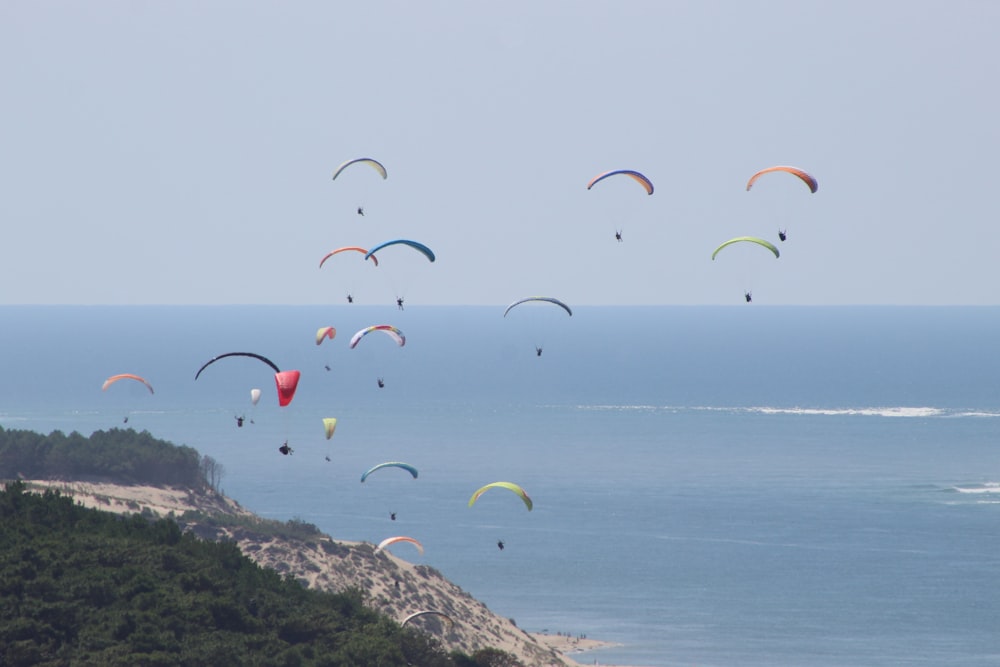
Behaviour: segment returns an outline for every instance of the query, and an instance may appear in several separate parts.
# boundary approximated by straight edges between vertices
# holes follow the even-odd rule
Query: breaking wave
[[[598,405],[576,405],[576,409],[590,411],[647,412],[679,413],[684,412],[717,412],[735,414],[788,415],[819,416],[855,416],[897,418],[1000,418],[1000,411],[993,411],[941,408],[926,406],[882,406],[829,408],[758,406],[739,407],[733,406],[662,406],[638,404],[600,404]]]

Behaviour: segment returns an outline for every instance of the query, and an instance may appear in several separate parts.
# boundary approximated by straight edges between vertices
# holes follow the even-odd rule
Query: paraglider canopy
[[[320,269],[328,259],[337,254],[347,251],[359,252],[365,255],[365,260],[367,257],[368,250],[355,246],[349,246],[336,249],[326,254],[321,260],[319,265]],[[372,256],[370,259],[372,260],[375,266],[378,266],[378,261],[376,257]]]
[[[284,407],[288,405],[292,400],[294,396],[300,376],[300,372],[296,370],[277,372],[275,378],[276,386],[279,399],[279,406]]]
[[[777,259],[780,257],[780,253],[777,247],[763,239],[756,237],[743,236],[731,239],[723,243],[716,248],[712,255],[712,260],[714,260],[717,254],[724,248],[735,243],[746,242],[755,243],[764,247],[771,251]]]
[[[378,553],[386,547],[393,544],[403,542],[407,542],[415,545],[421,555],[425,552],[421,544],[414,538],[403,536],[395,536],[384,539],[375,549],[375,553]]]
[[[622,175],[630,177],[642,186],[646,191],[648,195],[652,195],[654,191],[654,187],[652,183],[648,178],[638,171],[622,169],[605,172],[596,176],[588,183],[587,188],[589,190],[597,183],[609,177],[617,175]]]
[[[422,610],[410,614],[404,618],[400,624],[401,626],[418,617],[429,615],[435,615],[447,621],[449,626],[453,626],[454,622],[450,616],[442,612],[430,610]]]
[[[315,339],[316,345],[320,345],[325,338],[334,339],[336,334],[336,329],[330,325],[326,327],[322,327],[317,330]]]
[[[773,172],[786,172],[792,174],[802,180],[809,188],[813,194],[818,190],[818,183],[815,178],[805,171],[797,167],[780,165],[762,169],[751,176],[746,185],[746,190],[749,191],[759,177],[765,174]]]
[[[146,386],[146,387],[152,395],[154,392],[153,388],[150,383],[140,376],[132,374],[118,374],[110,377],[102,384],[102,391],[106,390],[113,384],[120,380],[127,379],[133,380],[141,383]]]
[[[280,406],[287,406],[293,399],[300,376],[300,372],[296,370],[282,371],[270,360],[259,354],[248,352],[231,352],[214,357],[203,365],[196,373],[195,380],[197,380],[201,373],[209,366],[223,358],[241,356],[258,359],[272,368],[275,372],[275,380]]]
[[[338,175],[348,167],[355,164],[367,164],[377,171],[381,175],[383,179],[387,179],[387,172],[384,166],[379,162],[371,158],[358,158],[354,159],[348,160],[338,166],[333,173],[332,180],[336,179]]]
[[[518,300],[510,304],[504,311],[504,317],[515,307],[521,304],[529,302],[547,302],[558,306],[567,312],[568,315],[572,316],[572,311],[568,305],[561,301],[551,297],[537,296],[533,296]]]
[[[514,483],[502,481],[498,481],[486,485],[475,491],[468,503],[469,508],[473,506],[481,495],[491,488],[505,488],[517,494],[522,500],[529,511],[533,510],[533,503],[531,499],[522,487]]]
[[[327,440],[331,439],[335,431],[337,423],[337,418],[324,418],[323,421],[325,435]]]
[[[391,245],[404,245],[412,248],[423,254],[430,262],[434,262],[436,257],[432,250],[424,244],[414,241],[406,239],[396,239],[378,245],[367,252],[365,258],[373,257],[376,252]]]
[[[367,477],[374,472],[381,469],[389,467],[396,467],[408,471],[415,480],[418,476],[418,470],[413,466],[406,463],[393,461],[377,464],[368,470],[361,475],[361,482],[364,483]]]
[[[402,331],[396,327],[391,325],[373,325],[359,331],[354,334],[349,343],[349,348],[354,349],[362,339],[370,333],[377,331],[381,331],[390,337],[400,346],[404,346],[406,341],[405,337]]]

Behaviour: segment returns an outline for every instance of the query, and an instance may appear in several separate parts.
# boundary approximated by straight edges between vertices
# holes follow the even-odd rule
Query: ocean
[[[306,520],[336,538],[377,542],[396,534],[420,540],[424,555],[404,543],[390,548],[401,558],[430,566],[524,630],[558,632],[615,642],[616,646],[575,656],[580,662],[646,666],[989,666],[1000,664],[1000,601],[994,589],[1000,573],[1000,307],[574,307],[571,317],[551,305],[525,304],[503,317],[504,308],[406,305],[402,311],[392,306],[0,306],[0,427],[45,432],[135,428],[211,456],[224,467],[223,491],[262,517]],[[302,374],[295,400],[279,408],[271,369],[254,358],[225,358],[193,376],[206,361],[230,351],[251,351]],[[469,508],[471,493],[492,481],[515,481],[532,497],[533,511],[506,489],[491,489]],[[354,332],[385,322],[405,333],[405,347],[376,331],[349,349]],[[405,461],[419,470],[417,479],[398,467],[381,469],[360,483],[361,473],[383,461]],[[102,391],[103,380],[117,373],[138,373],[155,388],[123,380]],[[336,338],[314,343],[321,326],[336,326]],[[325,439],[324,417],[338,418],[333,438]],[[251,388],[263,389],[259,404],[250,403]],[[277,450],[286,440],[294,451],[286,457]]]

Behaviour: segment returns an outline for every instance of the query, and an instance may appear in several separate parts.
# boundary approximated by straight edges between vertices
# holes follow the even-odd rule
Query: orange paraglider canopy
[[[752,175],[746,186],[746,190],[749,191],[757,179],[761,176],[768,173],[779,171],[787,172],[796,176],[806,183],[812,193],[816,192],[818,188],[818,183],[815,178],[802,169],[791,166],[773,166],[759,171]]]
[[[137,381],[146,386],[152,395],[154,392],[153,388],[148,381],[138,375],[125,373],[127,374],[118,374],[110,377],[102,384],[102,390],[107,390],[109,386],[122,379],[129,379]]]

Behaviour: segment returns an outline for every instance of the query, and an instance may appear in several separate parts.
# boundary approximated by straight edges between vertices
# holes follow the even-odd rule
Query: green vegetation
[[[209,457],[200,457],[195,449],[156,439],[147,432],[137,432],[131,429],[116,429],[95,432],[88,438],[76,432],[66,435],[57,430],[47,436],[25,430],[6,430],[0,427],[0,479],[9,479],[21,476],[28,479],[62,479],[73,480],[101,478],[124,484],[169,485],[197,489],[218,484],[219,466]]]
[[[234,544],[203,541],[183,532],[170,520],[149,521],[139,515],[124,517],[77,506],[71,498],[51,490],[41,495],[27,493],[22,482],[12,482],[0,495],[0,648],[0,663],[7,665],[313,665],[491,667],[517,664],[508,653],[487,648],[471,656],[443,651],[435,639],[407,628],[365,606],[363,592],[357,590],[336,594],[313,591],[256,564],[241,554]]]
[[[340,666],[519,667],[513,655],[488,647],[471,655],[443,650],[437,639],[396,622],[365,605],[365,591],[358,589],[335,594],[305,589],[295,579],[261,567],[242,554],[234,543],[202,541],[170,520],[156,520],[137,514],[125,517],[82,507],[53,489],[41,494],[28,493],[23,482],[14,481],[0,492],[0,665],[160,666],[183,665]],[[222,466],[191,448],[177,446],[131,430],[98,431],[89,437],[55,431],[49,435],[0,428],[0,479],[100,479],[122,484],[168,485],[193,489],[217,488]],[[315,526],[297,520],[271,528],[290,538],[313,541],[320,535]],[[237,517],[215,517],[221,523],[241,522]],[[213,517],[197,515],[199,522],[212,521]],[[243,519],[259,530],[258,522]]]

